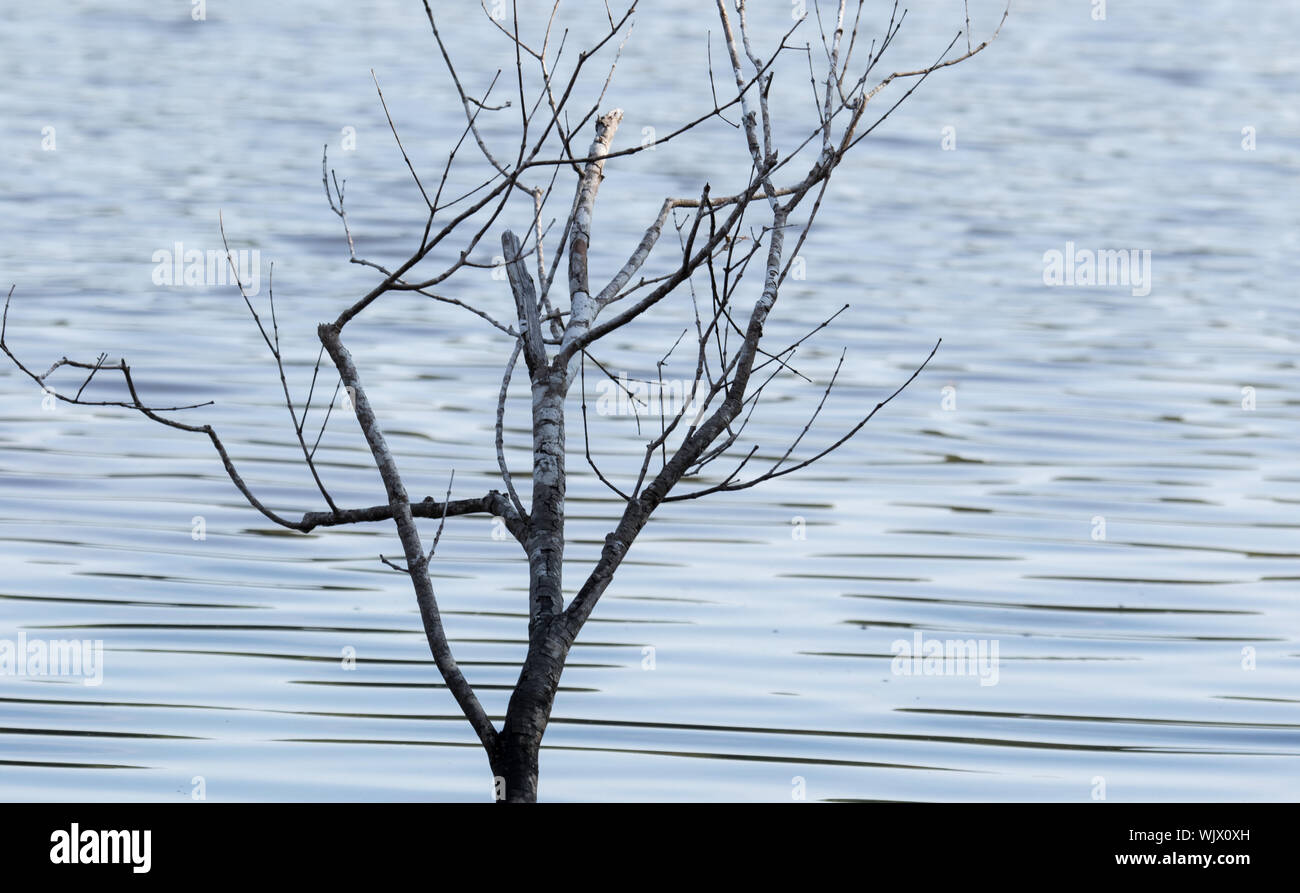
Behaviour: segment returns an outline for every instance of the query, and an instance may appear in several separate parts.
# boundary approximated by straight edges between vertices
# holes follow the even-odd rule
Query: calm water
[[[1003,36],[984,56],[932,79],[843,168],[805,255],[808,276],[784,290],[770,337],[798,337],[844,302],[853,307],[797,357],[813,384],[790,382],[755,419],[749,441],[773,456],[802,424],[843,347],[849,359],[812,445],[824,444],[908,375],[939,336],[945,343],[926,373],[847,447],[804,476],[660,512],[574,647],[542,758],[544,799],[789,800],[797,776],[811,799],[1090,800],[1103,782],[1108,800],[1300,798],[1300,521],[1296,179],[1300,166],[1300,6],[1273,3],[1266,18],[1230,2],[1112,4],[1108,21],[1093,22],[1086,3],[1019,2]],[[7,4],[0,12],[0,282],[17,284],[8,338],[40,369],[61,356],[125,355],[158,402],[217,401],[192,416],[217,426],[261,497],[289,512],[322,507],[295,454],[273,367],[233,289],[154,286],[152,253],[173,246],[219,248],[218,210],[234,243],[274,262],[278,317],[300,397],[317,353],[314,329],[374,280],[346,262],[346,244],[320,193],[319,147],[331,144],[361,253],[390,262],[419,236],[418,201],[377,104],[368,69],[375,68],[411,155],[430,179],[461,123],[418,3],[403,0],[297,5],[229,1],[194,23],[183,3]],[[199,775],[210,799],[488,799],[486,761],[431,665],[408,584],[376,559],[400,551],[388,524],[292,536],[244,507],[204,440],[115,410],[42,409],[39,390],[0,366],[0,639],[102,639],[104,683],[0,676],[0,797],[7,799],[188,799]],[[414,494],[474,494],[492,486],[492,412],[505,352],[491,328],[453,308],[397,299],[352,326],[349,338]],[[492,714],[500,715],[524,650],[525,580],[517,546],[494,539],[489,519],[451,521],[433,569],[452,644]],[[669,128],[707,100],[701,4],[647,2],[605,105],[628,110],[617,146]],[[593,279],[613,271],[664,196],[735,185],[740,135],[717,125],[689,141],[610,166],[598,207]],[[1154,288],[1043,286],[1042,254],[1066,246],[1151,250]],[[914,636],[997,642],[997,685],[968,676],[902,676],[891,672],[892,643]],[[573,433],[568,585],[580,582],[618,508],[586,468]],[[321,445],[322,469],[341,504],[381,502],[379,482],[351,418],[336,415]],[[691,318],[686,295],[654,319],[605,343],[611,367],[644,376]],[[889,69],[930,61],[958,28],[961,2],[916,2]],[[447,20],[466,80],[479,90],[509,58],[482,22]],[[639,451],[630,419],[594,421],[603,468],[626,477]],[[508,316],[505,285],[479,270],[462,279],[461,292]],[[528,463],[523,391],[509,409],[510,464]],[[806,114],[806,61],[781,93]],[[1000,10],[976,3],[975,34],[987,33]],[[770,35],[789,24],[780,2],[759,22]],[[356,151],[342,150],[342,128],[356,127]],[[510,119],[488,129],[506,147]]]

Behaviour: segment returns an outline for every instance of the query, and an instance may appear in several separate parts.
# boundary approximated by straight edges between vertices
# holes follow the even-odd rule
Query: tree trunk
[[[499,745],[499,755],[491,762],[494,775],[494,795],[497,802],[518,803],[533,803],[537,802],[540,739],[521,738],[511,740],[503,739]]]
[[[495,778],[495,794],[498,802],[536,802],[538,791],[539,754],[541,742],[552,710],[559,682],[572,641],[562,618],[540,622],[534,629],[528,655],[508,705],[505,721],[498,738],[496,752],[490,761]]]

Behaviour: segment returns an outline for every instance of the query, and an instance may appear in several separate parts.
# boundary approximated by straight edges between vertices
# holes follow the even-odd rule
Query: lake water
[[[769,329],[771,343],[797,338],[845,302],[852,308],[796,355],[801,372],[761,407],[743,442],[773,457],[803,425],[844,347],[846,367],[806,447],[825,445],[907,377],[940,336],[944,344],[924,374],[844,448],[807,472],[754,490],[665,507],[642,536],[572,652],[541,759],[544,800],[777,800],[956,800],[1293,800],[1300,796],[1300,516],[1296,177],[1300,170],[1300,4],[1271,4],[1265,17],[1235,2],[1115,4],[1096,22],[1087,3],[1018,2],[1001,38],[978,58],[934,76],[846,161]],[[275,4],[228,0],[193,22],[185,3],[7,4],[0,12],[0,283],[16,285],[7,338],[23,359],[41,370],[60,357],[127,356],[147,397],[166,403],[216,402],[188,416],[217,427],[261,498],[289,512],[323,504],[299,464],[271,361],[233,288],[156,286],[151,279],[158,249],[219,249],[218,211],[235,248],[261,251],[263,287],[274,261],[278,316],[294,391],[302,398],[318,349],[314,327],[369,288],[320,192],[321,145],[343,177],[358,252],[386,263],[403,258],[420,236],[420,203],[373,92],[372,66],[414,161],[429,181],[464,124],[419,5],[409,0]],[[242,503],[205,440],[114,409],[43,408],[39,388],[0,365],[0,640],[101,639],[104,681],[0,675],[0,797],[12,800],[186,800],[200,784],[209,800],[488,800],[486,760],[432,666],[408,582],[377,559],[401,551],[387,523],[299,535],[276,529]],[[508,342],[457,308],[390,295],[347,333],[414,496],[475,495],[494,485],[493,411]],[[452,645],[491,714],[500,716],[525,648],[526,578],[518,546],[495,539],[489,518],[451,520],[432,570]],[[747,163],[740,133],[717,123],[684,142],[610,164],[596,212],[592,278],[611,275],[666,195],[734,191]],[[705,3],[646,2],[604,105],[627,110],[616,148],[708,108]],[[566,585],[580,583],[619,507],[584,465],[574,400]],[[1150,250],[1152,288],[1045,286],[1043,254],[1065,248]],[[383,502],[379,481],[351,417],[333,418],[318,454],[333,495],[346,506]],[[609,367],[644,377],[692,317],[687,294],[603,344]],[[896,641],[996,643],[997,678],[893,673]],[[513,56],[471,4],[440,4],[465,82],[478,92]],[[930,62],[961,25],[961,2],[917,2],[885,71]],[[625,481],[641,452],[629,418],[593,419],[601,467]],[[477,269],[458,279],[461,293],[509,317],[506,285]],[[511,466],[527,467],[526,394],[511,399],[507,429]],[[776,94],[808,116],[806,59]],[[789,24],[787,3],[753,13],[767,43]],[[569,57],[596,4],[572,4]],[[1001,7],[972,4],[975,36],[991,31]],[[500,114],[486,128],[508,155],[514,118]],[[878,36],[887,7],[873,2],[865,16]],[[111,400],[108,377],[88,390]]]

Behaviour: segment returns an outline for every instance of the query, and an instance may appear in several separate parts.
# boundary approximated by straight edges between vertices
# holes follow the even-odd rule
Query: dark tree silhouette
[[[238,288],[277,366],[302,459],[327,507],[295,518],[272,510],[250,490],[216,431],[169,415],[198,406],[155,406],[142,399],[126,361],[60,359],[44,373],[34,372],[13,353],[0,326],[0,349],[26,374],[65,403],[130,408],[163,425],[208,436],[243,498],[272,522],[294,531],[391,520],[403,545],[404,565],[382,559],[412,582],[432,657],[453,697],[481,740],[495,778],[498,800],[533,801],[537,796],[539,752],[567,655],[633,543],[661,504],[746,488],[803,469],[845,443],[921,372],[929,358],[853,427],[803,459],[793,455],[817,419],[838,377],[838,365],[805,425],[771,466],[750,470],[757,451],[736,446],[768,383],[785,371],[794,349],[835,319],[824,320],[798,341],[775,349],[762,346],[764,329],[834,174],[844,157],[935,71],[972,57],[998,35],[1007,12],[985,42],[971,43],[968,20],[931,66],[872,77],[904,22],[896,2],[881,36],[867,45],[860,33],[863,0],[848,19],[845,0],[825,20],[817,13],[822,53],[790,42],[807,17],[798,21],[767,56],[754,49],[744,0],[715,0],[726,74],[710,78],[708,105],[653,143],[657,149],[711,120],[738,118],[738,170],[748,171],[738,192],[719,197],[704,183],[697,197],[667,197],[623,265],[607,283],[591,283],[587,264],[593,214],[605,168],[650,146],[613,147],[622,111],[599,112],[604,92],[580,109],[574,94],[580,73],[600,56],[611,54],[606,87],[618,62],[616,40],[633,20],[636,0],[618,17],[607,11],[608,27],[560,73],[551,55],[555,8],[537,46],[521,40],[517,13],[509,27],[488,15],[487,21],[510,38],[518,95],[496,104],[467,93],[427,0],[427,19],[466,119],[434,189],[428,187],[407,154],[390,115],[387,121],[428,213],[419,247],[394,267],[357,256],[340,185],[321,159],[328,205],[341,220],[352,262],[374,269],[381,278],[373,288],[317,330],[322,347],[306,402],[295,404],[285,376],[272,292],[268,327],[241,281]],[[376,300],[414,294],[462,308],[494,327],[503,337],[505,363],[496,415],[495,444],[503,489],[470,498],[412,501],[343,335]],[[676,413],[660,405],[658,432],[648,440],[636,480],[615,483],[591,458],[584,386],[580,384],[585,460],[624,506],[596,562],[566,606],[563,596],[568,404],[574,384],[585,381],[586,363],[613,379],[594,352],[606,339],[697,278],[706,281],[709,301],[697,300],[692,363],[700,391]],[[440,615],[429,568],[446,520],[472,514],[499,517],[526,554],[529,584],[528,650],[502,724],[498,729],[456,663]],[[384,501],[367,508],[343,508],[331,497],[313,457],[320,438],[304,429],[321,364],[328,354],[384,484]],[[515,316],[503,322],[473,303],[447,294],[456,273],[486,265],[474,259],[493,230],[522,206],[528,210],[523,239],[507,228],[499,235]],[[806,55],[813,82],[815,117],[795,144],[777,149],[768,99],[777,59],[788,53]],[[507,390],[521,355],[531,389],[533,454],[529,493],[520,494],[504,459],[503,432]],[[449,173],[471,139],[488,167],[477,189],[444,198]],[[493,151],[478,124],[484,114],[518,116],[518,144],[511,157]],[[92,401],[82,396],[92,377],[119,373],[127,393],[119,400]],[[570,176],[574,195],[549,246],[544,209]],[[670,261],[664,273],[636,278],[672,221],[680,244],[658,255]],[[75,394],[54,390],[46,382],[64,366],[86,374]],[[907,85],[879,112],[871,100],[895,80]],[[567,259],[567,303],[552,288],[563,258]],[[757,259],[763,278],[745,299],[746,273]],[[426,546],[415,519],[437,519],[437,532]],[[436,270],[426,262],[451,248],[456,260]],[[705,479],[704,470],[719,460],[731,470]],[[578,134],[591,126],[595,135],[584,148]]]

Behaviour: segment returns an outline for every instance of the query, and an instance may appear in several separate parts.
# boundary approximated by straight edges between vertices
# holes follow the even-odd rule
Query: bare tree
[[[0,348],[25,373],[59,400],[84,405],[125,407],[171,428],[207,435],[243,498],[274,523],[294,531],[381,521],[395,522],[405,564],[381,559],[411,580],[433,660],[487,753],[500,800],[533,801],[537,796],[539,750],[569,651],[635,540],[661,504],[747,488],[804,469],[845,443],[919,374],[929,359],[854,425],[800,459],[794,454],[816,421],[839,375],[837,365],[808,420],[775,462],[754,470],[757,449],[739,446],[746,427],[769,384],[779,375],[798,373],[789,362],[796,348],[835,319],[823,320],[799,340],[775,349],[763,345],[764,329],[835,172],[847,153],[885,120],[931,73],[972,57],[998,35],[1007,12],[986,41],[973,45],[967,21],[930,66],[872,77],[906,18],[895,3],[882,34],[868,45],[860,32],[863,0],[851,11],[843,0],[825,20],[817,10],[821,44],[793,42],[801,18],[766,56],[755,51],[744,0],[716,0],[718,38],[725,53],[724,87],[710,74],[711,102],[654,143],[659,148],[711,120],[733,125],[743,141],[741,187],[720,197],[705,183],[696,197],[667,197],[620,269],[607,283],[591,283],[588,265],[593,213],[606,167],[649,146],[613,147],[622,111],[598,114],[637,1],[617,17],[606,7],[607,28],[560,73],[565,41],[552,56],[557,2],[537,43],[521,39],[517,12],[511,25],[487,19],[510,40],[516,80],[509,101],[492,101],[496,78],[480,98],[468,93],[427,0],[426,15],[466,120],[434,187],[427,185],[409,158],[375,81],[394,138],[428,212],[418,248],[394,267],[357,256],[344,203],[344,189],[321,158],[326,198],[341,222],[353,262],[376,270],[380,282],[317,331],[321,345],[306,401],[295,404],[285,374],[272,290],[269,327],[240,281],[239,290],[276,364],[302,459],[327,508],[294,517],[272,510],[251,491],[215,429],[176,420],[169,414],[198,406],[156,406],[141,398],[127,362],[59,360],[42,374],[21,363],[0,333]],[[380,297],[422,296],[472,312],[503,336],[505,362],[496,413],[495,446],[503,488],[472,498],[412,501],[343,334]],[[528,649],[500,729],[494,724],[456,663],[441,619],[429,569],[446,520],[469,515],[497,516],[521,546],[528,562]],[[695,332],[677,339],[659,366],[685,341],[699,391],[674,412],[660,402],[658,422],[634,479],[616,483],[593,460],[586,408],[586,366],[613,378],[594,353],[605,338],[652,311],[686,284],[695,305]],[[305,428],[325,353],[345,389],[384,486],[385,500],[369,508],[344,508],[331,497],[314,457],[321,438]],[[579,382],[585,460],[623,506],[596,563],[566,605],[563,594],[567,442],[566,406]],[[523,238],[506,228],[500,237],[515,313],[507,322],[447,291],[455,273],[483,266],[483,242],[505,216],[527,214]],[[815,112],[794,144],[778,149],[769,97],[777,61],[787,54],[807,57]],[[506,465],[503,434],[507,391],[521,355],[531,391],[532,469],[527,505]],[[478,187],[454,196],[443,195],[458,155],[472,139],[488,168]],[[518,145],[507,155],[488,146],[479,118],[492,114],[518,116]],[[578,76],[601,55],[612,55],[602,89],[590,105],[576,108]],[[127,393],[117,400],[92,401],[82,395],[96,374],[119,373]],[[544,222],[548,203],[571,175],[576,184],[557,234]],[[671,221],[679,244],[657,254],[663,273],[640,275]],[[53,390],[47,381],[64,366],[85,374],[75,393]],[[558,300],[552,286],[563,258],[567,259],[568,301]],[[902,83],[891,103],[877,112],[873,99],[895,80]],[[756,259],[763,278],[745,300],[746,272]],[[437,519],[437,531],[427,546],[415,519]],[[455,259],[433,270],[426,262],[450,255]],[[716,462],[728,470],[706,478],[705,469]],[[595,135],[585,147],[578,136],[591,125]],[[801,220],[793,216],[811,198]]]

